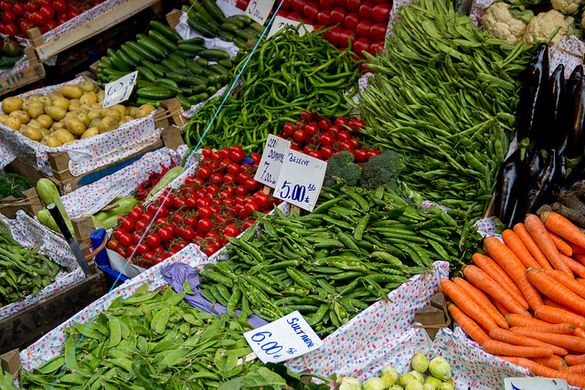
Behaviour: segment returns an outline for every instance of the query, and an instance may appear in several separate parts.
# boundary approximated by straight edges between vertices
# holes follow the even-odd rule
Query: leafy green
[[[32,187],[32,183],[29,179],[14,173],[0,172],[0,200],[9,196],[13,196],[19,198],[23,196],[22,191]]]

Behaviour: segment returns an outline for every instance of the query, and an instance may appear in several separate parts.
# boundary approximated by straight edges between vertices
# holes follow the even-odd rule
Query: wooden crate
[[[32,47],[27,47],[24,51],[29,63],[29,67],[19,71],[13,71],[6,77],[0,78],[0,96],[4,95],[10,92],[18,89],[24,86],[40,80],[45,77],[45,70],[35,51]]]
[[[44,207],[34,187],[23,192],[24,197],[18,199],[11,196],[0,200],[0,214],[1,214],[11,219],[15,219],[17,210],[22,210],[30,215],[34,215]]]
[[[69,170],[69,157],[66,152],[54,153],[49,153],[49,161],[53,175],[46,178],[53,181],[59,189],[62,195],[70,192],[84,185],[90,184],[123,168],[139,158],[146,153],[162,147],[167,147],[173,149],[177,149],[183,142],[180,129],[174,125],[163,129],[159,140],[153,144],[146,146],[135,153],[123,159],[109,165],[98,168],[79,176],[73,176]],[[36,182],[39,178],[46,177],[29,163],[17,157],[14,161],[7,166],[9,170],[16,172]]]
[[[4,319],[0,320],[0,354],[16,348],[23,349],[32,344],[46,333],[65,321],[107,292],[104,276],[102,272],[97,272],[90,275],[85,279],[27,308],[22,311]]]

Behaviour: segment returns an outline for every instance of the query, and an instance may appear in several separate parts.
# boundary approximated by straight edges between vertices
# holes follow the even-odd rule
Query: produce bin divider
[[[35,214],[39,211],[44,208],[38,195],[35,188],[31,188],[24,191],[23,192],[24,197],[19,199],[12,196],[10,196],[0,200],[0,214],[12,219],[16,217],[16,212],[21,209],[30,215]]]
[[[10,373],[13,377],[13,379],[17,379],[21,369],[22,369],[22,364],[20,360],[19,351],[18,349],[14,349],[0,355],[0,363],[2,370],[6,373]]]
[[[180,22],[180,18],[183,12],[182,11],[177,9],[173,9],[173,10],[166,14],[166,20],[170,27],[174,29],[176,25]]]
[[[182,129],[186,127],[188,123],[188,119],[181,115],[182,111],[182,106],[176,98],[160,101],[160,105],[163,110],[162,112],[156,112],[155,117],[156,126],[166,128],[166,127],[175,126],[182,130]]]
[[[31,47],[26,47],[24,50],[25,56],[28,60],[29,66],[21,70],[11,72],[8,76],[0,79],[0,96],[42,79],[45,77],[45,70],[43,65],[36,53],[36,51]]]

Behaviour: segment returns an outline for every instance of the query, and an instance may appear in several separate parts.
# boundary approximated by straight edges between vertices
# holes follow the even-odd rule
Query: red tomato
[[[298,142],[302,142],[305,141],[306,137],[305,131],[301,130],[296,130],[293,135],[293,139]]]
[[[73,10],[70,9],[67,13],[67,17],[68,19],[72,19],[78,16],[80,12]]]
[[[331,157],[333,153],[333,149],[329,146],[325,146],[320,149],[321,154],[322,158],[325,160],[327,160]]]
[[[332,44],[337,45],[338,45],[340,33],[343,32],[343,28],[338,26],[334,28],[325,33],[325,38],[329,40]],[[332,20],[331,23],[333,23]]]
[[[368,51],[370,47],[371,43],[370,39],[369,39],[365,37],[360,37],[362,38],[359,38],[354,42],[353,47],[354,52],[360,54],[364,51]]]
[[[43,5],[37,12],[39,13],[45,18],[48,20],[53,18],[54,14],[54,11],[52,7],[48,5]]]
[[[334,135],[335,137],[340,130],[341,132],[341,130],[340,126],[336,125],[332,125],[331,127],[330,125],[329,132]]]
[[[36,3],[31,1],[28,1],[24,3],[24,5],[25,11],[32,12],[36,11],[37,7],[37,5]]]
[[[124,247],[129,247],[132,243],[132,237],[131,235],[127,233],[120,234],[118,240],[120,245]]]
[[[4,32],[9,36],[13,36],[17,35],[18,31],[18,29],[15,24],[11,23],[4,25]]]
[[[242,10],[245,10],[247,8],[248,2],[249,1],[243,0],[237,0],[236,3],[236,7]]]
[[[367,160],[367,153],[365,149],[356,149],[354,153],[355,162],[357,163],[366,162]]]
[[[304,0],[292,0],[291,2],[292,8],[294,11],[300,14],[302,14],[306,3]]]
[[[376,55],[378,53],[383,53],[384,51],[384,42],[375,42],[377,43],[373,43],[370,47],[371,52],[372,50],[372,54]]]
[[[311,4],[306,4],[304,7],[303,11],[303,15],[312,22],[316,19],[316,17],[319,12],[319,10],[315,5]]]
[[[219,185],[223,183],[223,175],[220,173],[216,173],[218,172],[211,174],[209,178],[209,181],[215,184]]]
[[[189,241],[193,240],[193,239],[195,235],[195,231],[192,227],[188,227],[183,229],[181,236],[184,240]]]
[[[207,206],[203,207],[198,210],[198,214],[200,218],[211,218],[213,215],[213,211],[211,207]]]
[[[158,232],[159,237],[162,242],[167,242],[173,239],[174,234],[171,228],[167,227],[162,227]]]
[[[211,148],[207,147],[206,147],[202,149],[202,155],[206,158],[210,158],[212,156],[213,150]]]
[[[344,20],[344,26],[349,29],[355,31],[359,21],[358,15],[355,11],[351,13],[347,14]]]
[[[304,128],[304,130],[306,134],[308,137],[312,137],[318,133],[319,129],[317,124],[315,123],[308,123]]]
[[[356,13],[359,9],[361,4],[361,0],[346,0],[346,8],[351,11],[356,11]]]
[[[328,25],[330,22],[330,12],[326,10],[321,10],[323,11],[319,11],[316,17],[317,22],[322,25]]]
[[[380,3],[376,5],[375,5],[372,10],[372,19],[377,22],[382,22],[387,23],[389,19],[389,15],[390,13],[391,7],[390,3]]]
[[[243,151],[237,150],[231,151],[230,158],[233,162],[237,163],[241,163],[244,159],[245,158],[245,154]]]
[[[149,251],[149,247],[144,243],[141,243],[136,246],[136,253],[139,254],[145,254]]]
[[[289,136],[293,134],[295,130],[294,125],[291,123],[286,123],[283,127],[283,131],[286,135],[290,135]]]
[[[239,230],[236,226],[235,224],[231,224],[224,228],[223,232],[224,236],[231,237],[235,237],[239,234]]]
[[[385,38],[387,25],[383,23],[375,23],[371,25],[370,29],[370,33],[369,35],[371,40],[376,41],[383,41]]]
[[[325,133],[324,133],[319,136],[318,143],[319,143],[323,146],[328,146],[332,145],[334,141],[334,137],[331,136],[331,134]]]
[[[113,239],[111,239],[107,244],[107,248],[111,250],[116,251],[119,247],[119,243],[117,240]]]
[[[20,31],[24,34],[26,34],[27,31],[33,27],[34,27],[32,23],[31,24],[28,20],[22,19],[19,22],[19,27]]]
[[[319,8],[323,10],[328,10],[333,8],[334,6],[334,0],[319,0]]]
[[[350,41],[353,41],[355,36],[354,31],[350,30],[342,30],[344,31],[340,33],[339,38],[338,46],[342,48],[348,47]]]
[[[118,219],[118,221],[120,224],[120,229],[121,229],[127,232],[131,232],[135,229],[135,224],[133,220],[125,216],[123,216]]]
[[[267,209],[269,206],[269,202],[270,198],[269,195],[259,191],[253,196],[256,203],[260,208],[261,209]]]
[[[346,130],[340,130],[336,136],[336,140],[341,142],[350,140],[351,138],[351,134]]]
[[[211,169],[207,167],[203,166],[199,168],[197,172],[197,176],[202,179],[206,179],[210,176],[211,172]]]
[[[369,37],[371,24],[368,20],[362,20],[357,24],[356,31],[357,35],[361,37]]]
[[[346,0],[334,0],[334,2],[336,6],[345,8],[346,6]]]
[[[197,229],[198,233],[203,234],[204,234],[210,231],[212,227],[212,225],[210,219],[206,218],[202,218],[198,221],[197,225]]]
[[[152,249],[159,247],[161,241],[159,235],[156,233],[151,233],[153,234],[149,234],[146,238],[146,242],[148,246]]]
[[[339,151],[340,150],[346,150],[353,151],[354,147],[352,143],[349,141],[344,141],[340,143]]]
[[[330,19],[331,23],[336,24],[342,24],[346,16],[346,12],[344,8],[338,7],[332,10],[330,14]]]
[[[251,201],[248,201],[244,206],[244,210],[248,212],[250,216],[254,211],[259,211],[259,207],[255,202]]]
[[[261,155],[255,152],[253,153],[252,153],[251,157],[253,161],[254,165],[258,165],[259,164],[261,159]]]
[[[298,20],[300,19],[300,15],[296,12],[293,11],[289,13],[288,18],[294,20]]]
[[[54,0],[52,4],[52,6],[55,12],[60,13],[65,12],[67,9],[67,4],[65,0]]]
[[[308,155],[317,159],[322,159],[322,155],[320,151],[316,150],[311,150],[308,154]]]
[[[8,1],[4,0],[5,1],[0,1],[0,10],[5,11],[11,11],[13,7],[13,4]]]
[[[326,130],[330,127],[330,123],[328,119],[323,118],[319,120],[318,125],[321,130]]]
[[[361,129],[363,128],[364,124],[365,124],[363,120],[356,118],[351,118],[348,123],[348,125],[351,129],[352,131],[357,132]]]
[[[257,182],[252,178],[248,179],[244,182],[244,184],[245,188],[249,191],[247,192],[251,192],[257,189]]]
[[[14,23],[16,20],[16,16],[14,12],[10,10],[7,10],[3,12],[2,17],[2,21],[5,23]],[[7,35],[11,35],[13,34],[9,34]]]
[[[362,3],[361,3],[358,10],[358,13],[360,20],[370,20],[371,18],[372,11],[374,6],[371,2],[367,1]]]

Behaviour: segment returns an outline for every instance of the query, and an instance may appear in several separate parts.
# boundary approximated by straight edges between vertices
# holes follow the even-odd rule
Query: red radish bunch
[[[254,178],[260,157],[257,153],[247,158],[240,145],[215,151],[208,148],[203,149],[203,158],[195,175],[188,177],[182,186],[169,195],[165,193],[156,201],[147,206],[139,205],[132,209],[128,215],[119,218],[118,226],[108,244],[108,248],[127,258],[136,250],[132,262],[143,267],[149,267],[159,263],[181,250],[190,243],[197,243],[206,255],[210,256],[228,243],[229,237],[235,237],[252,225],[255,220],[254,212],[266,212],[272,209],[277,200],[264,193]],[[158,214],[142,243],[137,244],[158,210]]]
[[[286,123],[283,128],[283,132],[280,136],[291,141],[291,149],[301,151],[313,157],[327,161],[332,155],[345,150],[350,151],[354,156],[356,163],[362,163],[367,161],[373,156],[380,154],[379,150],[360,148],[360,142],[357,136],[359,132],[364,126],[363,120],[354,117],[350,118],[340,117],[332,119],[318,116],[304,111],[301,116],[301,120],[294,123]]]

